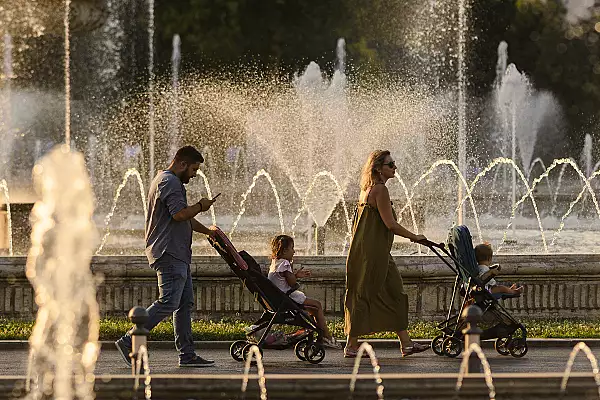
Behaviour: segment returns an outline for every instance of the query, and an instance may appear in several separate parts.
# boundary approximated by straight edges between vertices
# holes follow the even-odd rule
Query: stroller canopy
[[[456,266],[459,272],[461,280],[467,283],[469,279],[478,277],[479,273],[478,264],[476,260],[474,248],[471,235],[468,228],[464,225],[451,227],[448,238],[448,245],[453,255],[460,262]]]

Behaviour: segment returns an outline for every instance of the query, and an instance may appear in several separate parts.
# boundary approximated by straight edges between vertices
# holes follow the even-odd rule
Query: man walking
[[[192,231],[209,235],[213,232],[194,218],[198,213],[208,211],[216,199],[202,198],[198,203],[188,206],[185,186],[196,174],[200,165],[204,160],[200,152],[191,146],[185,146],[178,150],[168,169],[158,173],[149,187],[148,200],[148,209],[145,225],[146,255],[150,265],[157,273],[159,293],[159,298],[147,310],[150,317],[144,327],[150,330],[172,313],[176,348],[179,353],[179,367],[201,367],[214,365],[214,361],[202,358],[195,353],[191,325],[191,313],[194,302],[194,297],[190,267],[191,257]],[[129,354],[133,345],[129,331],[114,343],[127,364],[131,366]]]

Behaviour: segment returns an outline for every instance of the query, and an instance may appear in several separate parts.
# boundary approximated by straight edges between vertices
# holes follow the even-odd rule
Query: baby
[[[491,245],[487,243],[476,245],[475,250],[475,254],[479,269],[480,277],[485,278],[491,274],[492,276],[496,275],[496,271],[490,271],[490,267],[492,264],[493,251]],[[523,287],[513,284],[509,287],[504,285],[497,284],[496,280],[492,278],[487,283],[485,288],[493,294],[521,294],[523,291]]]

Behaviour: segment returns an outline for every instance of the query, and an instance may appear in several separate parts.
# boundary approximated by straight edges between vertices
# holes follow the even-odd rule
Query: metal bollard
[[[465,349],[469,349],[472,343],[480,344],[480,336],[483,331],[476,325],[481,321],[483,313],[479,307],[475,305],[470,305],[463,310],[462,317],[467,322],[467,326],[462,332],[465,339]],[[482,369],[481,363],[476,353],[472,352],[469,356],[468,365],[466,373],[480,373]]]
[[[132,343],[132,352],[129,354],[132,361],[132,374],[135,375],[135,364],[137,359],[140,346],[147,346],[147,337],[150,331],[144,327],[149,318],[148,312],[145,308],[138,306],[131,308],[128,316],[132,323],[135,324],[135,328],[131,331]]]

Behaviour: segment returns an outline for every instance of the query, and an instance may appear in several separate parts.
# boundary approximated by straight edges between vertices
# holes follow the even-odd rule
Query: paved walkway
[[[571,351],[571,347],[539,347],[529,349],[529,353],[524,358],[518,359],[498,355],[493,349],[485,348],[484,352],[494,373],[505,372],[563,372]],[[297,374],[351,374],[354,363],[354,359],[344,359],[342,351],[328,350],[325,359],[317,366],[298,360],[291,349],[285,350],[264,350],[264,365],[266,373]],[[437,356],[431,351],[403,358],[397,349],[383,348],[375,348],[382,373],[409,373],[413,374],[432,373],[457,373],[462,358],[453,359]],[[152,374],[237,374],[243,372],[243,364],[233,360],[226,349],[207,349],[198,351],[202,356],[215,359],[216,363],[215,367],[189,369],[191,368],[177,368],[177,357],[175,349],[150,349],[150,365]],[[0,375],[26,375],[28,353],[26,349],[0,350]],[[127,374],[131,371],[122,360],[116,350],[106,345],[100,355],[96,369],[96,374]],[[591,366],[582,351],[577,357],[573,371],[591,372]],[[369,360],[362,360],[361,372],[368,373],[372,371]],[[595,354],[600,357],[600,348],[592,348]]]

